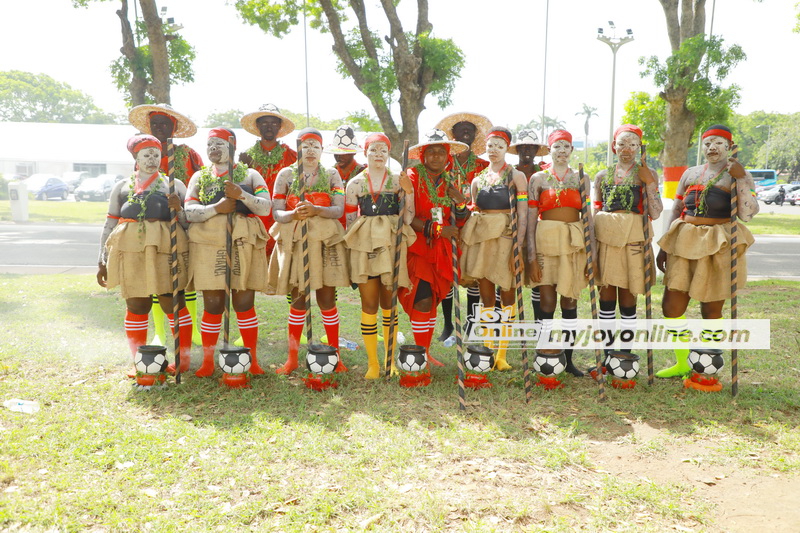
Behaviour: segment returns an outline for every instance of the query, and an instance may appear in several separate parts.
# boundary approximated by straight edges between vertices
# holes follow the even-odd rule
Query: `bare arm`
[[[272,202],[269,191],[263,178],[255,169],[249,169],[247,180],[249,184],[256,193],[252,194],[242,190],[240,199],[248,209],[258,216],[267,216],[272,208]]]
[[[760,208],[754,192],[755,188],[753,177],[750,173],[745,171],[745,176],[735,179],[737,190],[737,208],[738,218],[744,222],[749,222],[759,212]]]
[[[593,190],[594,190],[593,201],[590,197],[591,206],[595,212],[602,210],[604,202],[602,184],[608,172],[606,168],[597,173],[594,178],[594,183]]]
[[[540,182],[539,173],[535,173],[528,182],[528,193],[529,201],[538,207],[529,207],[527,211],[526,237],[528,254],[528,263],[534,262],[536,258],[536,250],[535,235],[538,222],[538,212],[539,214],[538,204],[540,188],[539,186]]]
[[[521,247],[522,243],[526,242],[526,232],[528,220],[528,199],[526,194],[520,200],[520,193],[528,193],[527,192],[528,184],[524,173],[520,171],[514,170],[513,179],[516,190],[516,200],[517,228],[517,241]]]
[[[316,206],[317,208],[317,215],[323,218],[336,219],[340,219],[344,212],[345,196],[342,194],[336,194],[335,191],[342,191],[343,187],[343,183],[340,174],[335,170],[327,170],[330,186],[332,191],[331,206],[327,207]]]
[[[108,210],[108,215],[104,224],[100,239],[100,247],[98,261],[98,265],[105,265],[107,261],[107,253],[105,245],[110,234],[114,228],[118,225],[121,212],[122,202],[122,188],[127,185],[128,180],[121,180],[115,184],[110,196]]]
[[[292,221],[296,210],[286,210],[286,200],[285,198],[288,193],[289,183],[292,176],[292,169],[287,167],[280,171],[276,179],[273,204],[273,215],[276,222],[281,223],[288,223]]]
[[[365,178],[360,175],[351,179],[350,179],[347,185],[345,194],[346,218],[348,228],[358,219],[358,198],[364,194],[364,188]]]
[[[217,206],[222,207],[223,204],[233,204],[235,207],[235,201],[230,201],[224,198],[215,204],[207,205],[202,204],[199,199],[200,194],[198,185],[201,173],[197,172],[192,177],[188,185],[184,205],[187,220],[192,223],[198,223],[207,221],[218,213]]]
[[[415,217],[415,198],[413,184],[412,182],[408,177],[404,170],[399,176],[398,195],[402,195],[405,202],[403,215],[405,224],[411,225]]]
[[[647,197],[648,215],[652,221],[659,218],[663,210],[663,203],[658,188],[658,177],[656,172],[652,169],[648,169],[654,180],[646,184],[645,189]]]

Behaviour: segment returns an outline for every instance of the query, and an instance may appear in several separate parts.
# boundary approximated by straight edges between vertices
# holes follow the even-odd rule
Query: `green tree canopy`
[[[19,122],[76,123],[110,124],[117,122],[113,115],[104,112],[96,106],[90,96],[46,75],[13,70],[0,72],[0,121]]]
[[[417,0],[417,21],[413,32],[405,30],[396,8],[400,0],[380,0],[380,6],[387,28],[379,31],[376,17],[367,20],[367,8],[363,0],[352,0],[346,3],[335,0],[236,0],[235,6],[244,20],[279,38],[284,36],[297,24],[305,9],[312,28],[331,35],[335,52],[339,61],[337,70],[344,77],[350,78],[362,94],[368,98],[378,118],[381,128],[392,141],[394,158],[399,158],[403,138],[415,143],[419,138],[418,118],[425,106],[427,95],[434,95],[440,108],[449,105],[456,81],[464,64],[464,55],[452,40],[438,38],[433,35],[433,27],[428,18],[428,0]],[[393,101],[399,105],[399,125],[391,108]],[[370,6],[370,16],[374,14]]]

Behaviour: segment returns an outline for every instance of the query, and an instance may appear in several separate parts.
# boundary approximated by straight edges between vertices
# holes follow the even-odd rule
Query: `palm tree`
[[[598,108],[591,107],[585,103],[583,103],[583,110],[580,112],[574,114],[577,115],[586,115],[585,123],[584,128],[585,133],[584,156],[584,165],[586,166],[588,163],[588,144],[589,122],[592,116],[599,116],[595,112]]]

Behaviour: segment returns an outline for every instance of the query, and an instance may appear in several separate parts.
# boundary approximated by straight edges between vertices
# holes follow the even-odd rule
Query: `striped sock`
[[[622,351],[630,353],[632,349],[632,345],[636,331],[637,321],[636,306],[626,307],[620,306],[620,327],[621,331],[620,336],[620,346]]]
[[[598,325],[603,333],[604,347],[607,356],[607,351],[614,347],[608,344],[617,330],[616,319],[616,301],[613,300],[609,301],[600,300],[599,311],[598,315],[599,321]]]
[[[299,350],[300,339],[305,323],[305,319],[306,315],[305,310],[298,310],[291,306],[288,321],[288,343],[289,359],[294,361],[296,364]]]
[[[133,359],[139,347],[147,344],[147,334],[149,319],[148,314],[142,315],[135,314],[127,309],[124,320],[124,327]]]
[[[335,306],[328,310],[320,310],[324,327],[327,337],[329,345],[335,348],[339,352],[339,341],[340,319],[337,307]]]
[[[191,316],[187,308],[184,307],[179,310],[178,317],[178,328],[180,336],[179,342],[180,358],[181,358],[180,371],[183,372],[188,371],[190,363],[193,325]],[[168,315],[170,330],[175,334],[176,330],[174,322],[174,312]]]
[[[263,371],[259,372],[260,368],[257,361],[258,321],[254,307],[242,312],[236,311],[237,323],[244,346],[250,350],[251,360],[251,368],[250,372],[254,374],[263,373]]]
[[[204,359],[210,355],[213,361],[214,352],[216,347],[221,329],[222,314],[213,314],[207,311],[204,311],[201,321],[200,328],[203,344]]]

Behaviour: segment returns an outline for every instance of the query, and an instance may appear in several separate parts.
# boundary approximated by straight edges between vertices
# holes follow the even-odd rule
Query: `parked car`
[[[109,174],[102,174],[98,177],[110,178],[115,183],[125,179],[125,176],[121,175]]]
[[[81,182],[91,176],[89,172],[81,171],[75,171],[73,172],[69,172],[63,173],[61,178],[69,187],[70,192],[74,192]]]
[[[109,200],[113,188],[115,184],[114,175],[106,174],[97,177],[85,179],[75,190],[75,197],[76,201],[105,201]]]
[[[756,194],[770,190],[778,188],[778,184],[763,185],[763,186],[756,183],[755,188],[755,190]]]
[[[29,196],[37,200],[46,200],[52,198],[59,198],[63,200],[67,199],[69,192],[69,187],[62,179],[50,174],[35,174],[24,180]]]
[[[785,201],[792,205],[796,205],[800,204],[800,189],[795,190],[795,191],[787,193],[785,197]]]
[[[762,201],[768,205],[776,201],[776,199],[778,196],[780,188],[783,187],[786,196],[783,201],[785,201],[789,194],[800,189],[800,184],[782,184],[777,187],[758,193],[757,198],[760,201]]]

